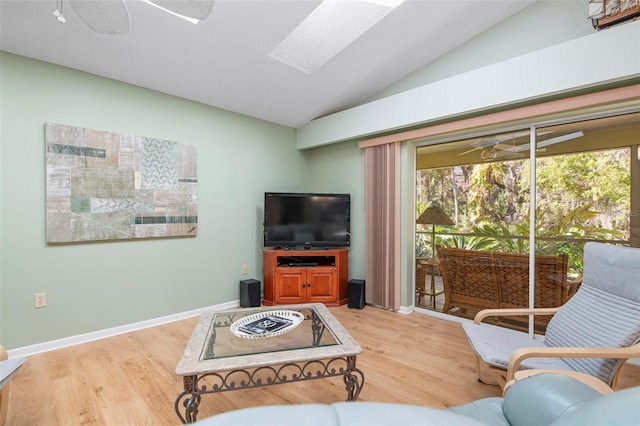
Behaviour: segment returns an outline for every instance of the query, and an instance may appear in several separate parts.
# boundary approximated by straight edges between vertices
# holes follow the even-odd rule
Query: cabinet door
[[[306,268],[277,268],[275,276],[275,304],[289,304],[306,303],[306,286],[307,282],[306,277]]]
[[[338,290],[337,286],[338,282],[336,268],[329,267],[325,268],[319,267],[307,268],[307,280],[310,285],[307,289],[307,301],[310,303],[328,303],[337,302],[338,294]]]

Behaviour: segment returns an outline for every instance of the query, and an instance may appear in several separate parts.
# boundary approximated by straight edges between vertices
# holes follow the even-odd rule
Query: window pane
[[[476,311],[496,303],[501,307],[527,306],[528,302],[528,277],[530,177],[530,143],[529,128],[418,148],[416,210],[416,305],[472,318]],[[554,306],[566,302],[577,287],[582,269],[582,249],[586,241],[599,240],[630,245],[631,230],[638,227],[638,218],[632,214],[632,184],[640,178],[633,177],[632,156],[637,152],[640,133],[640,115],[636,113],[538,128],[536,136],[535,237],[536,266],[535,275],[535,306]],[[430,205],[438,205],[452,220],[453,226],[419,220]],[[466,250],[451,254],[431,268],[435,246]],[[435,289],[444,291],[432,297],[431,280],[432,275]],[[475,269],[475,273],[465,277],[465,268]],[[468,287],[474,280],[484,288]],[[543,323],[536,324],[539,331],[545,329]],[[501,324],[514,327],[524,325],[509,323]],[[459,260],[452,255],[465,255]],[[460,282],[468,286],[461,289]]]

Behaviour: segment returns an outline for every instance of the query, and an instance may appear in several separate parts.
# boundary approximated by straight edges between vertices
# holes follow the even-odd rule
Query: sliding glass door
[[[624,245],[637,245],[632,229],[638,230],[637,199],[640,188],[638,173],[638,144],[640,140],[640,114],[636,112],[595,118],[575,120],[473,135],[462,139],[434,141],[417,149],[416,192],[416,307],[472,318],[479,309],[499,307],[506,308],[531,306],[546,307],[562,305],[570,298],[579,286],[582,269],[582,250],[585,242],[595,240]],[[527,318],[514,318],[499,325],[527,330],[530,326]],[[543,319],[535,323],[536,331],[543,333],[547,321]]]

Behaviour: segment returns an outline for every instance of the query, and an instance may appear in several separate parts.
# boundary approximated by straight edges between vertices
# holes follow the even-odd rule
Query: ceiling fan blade
[[[490,148],[495,146],[500,143],[500,140],[492,136],[488,137],[480,138],[468,145],[474,148],[466,151],[457,155],[464,155],[472,152],[478,150],[482,150]]]
[[[537,148],[535,149],[540,149],[558,143],[584,136],[583,131],[578,131],[548,139],[537,143]],[[522,152],[528,150],[531,144],[527,143],[522,145],[516,146],[508,150],[514,152]]]
[[[509,151],[498,151],[496,154],[495,158],[498,159],[504,159],[502,158],[511,159],[516,159],[525,158],[525,154],[519,152]]]
[[[511,146],[504,148],[500,148],[504,151],[510,152],[513,153],[519,153],[528,150],[530,145],[531,144],[527,143],[526,144]]]
[[[519,147],[518,146],[505,143],[500,143],[496,145],[495,144],[495,148],[499,150],[506,151],[516,152],[515,148]]]
[[[516,139],[529,134],[529,130],[509,134],[497,135],[493,135],[479,139],[470,144],[473,148],[467,151],[463,152],[457,155],[462,155],[470,153],[477,150],[482,150],[490,148],[496,148],[505,150],[509,150],[508,145],[502,144],[505,142]]]
[[[101,0],[68,0],[72,8],[85,24],[98,33],[105,34],[125,34],[129,32],[131,27],[131,23],[128,9],[123,0],[111,0],[107,1]]]
[[[477,150],[484,149],[486,149],[486,147],[475,147],[475,148],[468,150],[464,152],[457,154],[460,155],[464,155],[473,152]]]
[[[214,0],[149,0],[149,2],[167,10],[184,16],[200,20],[205,19],[211,14],[214,4]]]
[[[548,139],[549,140],[542,141],[537,144],[537,148],[543,148],[550,145],[566,141],[580,137],[584,136],[584,133],[581,131],[571,133],[552,138]]]

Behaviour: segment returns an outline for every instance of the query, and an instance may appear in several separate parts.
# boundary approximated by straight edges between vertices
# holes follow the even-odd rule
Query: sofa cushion
[[[197,426],[329,426],[333,425],[366,426],[387,426],[392,425],[415,426],[428,424],[441,425],[447,424],[454,425],[463,424],[467,426],[486,426],[487,423],[479,422],[469,418],[462,417],[450,411],[410,405],[388,403],[366,402],[342,402],[329,405],[315,404],[263,406],[231,411],[197,421]]]
[[[320,426],[337,425],[339,424],[334,410],[329,405],[319,404],[303,404],[299,405],[284,405],[262,406],[236,410],[223,413],[210,417],[198,420],[197,425],[202,426],[248,426],[252,425],[269,426]]]
[[[477,420],[489,425],[496,426],[511,426],[503,414],[503,398],[497,397],[489,397],[491,398],[486,398],[450,408],[451,411],[466,417]]]
[[[640,386],[622,390],[603,396],[595,400],[584,402],[579,404],[572,410],[565,413],[552,423],[552,426],[572,426],[576,425],[585,426],[618,425],[616,426],[636,426],[640,424]]]
[[[411,405],[387,403],[367,402],[343,402],[331,404],[335,411],[339,425],[347,426],[378,426],[401,425],[405,426],[444,425],[459,425],[463,424],[467,426],[487,425],[487,423],[481,422],[468,418],[464,418],[450,411]]]
[[[232,411],[200,420],[196,423],[201,426],[307,426],[332,426],[444,425],[538,426],[542,425],[563,426],[640,425],[640,387],[618,391],[604,396],[582,382],[564,375],[543,373],[519,379],[508,390],[504,398],[487,398],[445,410],[402,404],[371,402],[342,402],[329,405],[317,404],[263,406]]]
[[[515,382],[508,390],[504,398],[503,407],[504,416],[511,426],[530,426],[549,425],[561,416],[575,410],[583,405],[603,397],[600,393],[582,382],[564,375],[554,374],[539,374],[523,378]]]

